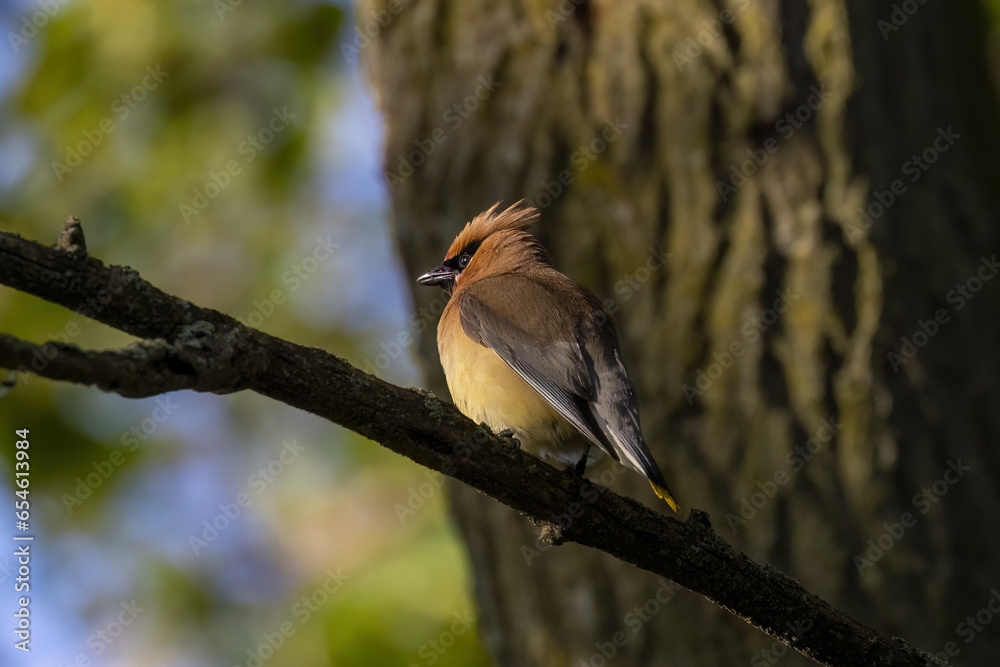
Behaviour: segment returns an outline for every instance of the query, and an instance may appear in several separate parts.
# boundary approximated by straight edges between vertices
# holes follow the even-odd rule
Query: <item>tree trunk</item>
[[[917,13],[894,15],[891,3],[867,0],[759,1],[512,2],[423,0],[404,5],[367,0],[359,8],[359,26],[375,38],[363,55],[387,123],[386,166],[400,251],[410,277],[437,264],[462,223],[497,200],[527,199],[543,211],[539,232],[557,267],[603,297],[619,323],[626,362],[636,383],[647,439],[683,506],[705,509],[737,548],[802,580],[806,587],[881,631],[906,637],[933,653],[953,648],[955,664],[982,664],[1000,649],[997,632],[964,630],[958,624],[987,605],[1000,579],[1000,461],[995,444],[1000,426],[1000,397],[989,390],[998,370],[998,288],[991,259],[998,248],[995,190],[1000,139],[985,53],[985,18],[975,3],[913,3]],[[474,564],[481,628],[499,666],[771,664],[789,650],[702,599],[575,544],[544,550],[532,524],[465,486],[452,487],[452,506]],[[428,326],[421,342],[431,388],[446,396],[433,335],[443,295],[415,286],[414,299]],[[638,475],[622,473],[613,486],[652,505],[658,502]],[[782,664],[807,662],[792,654]]]

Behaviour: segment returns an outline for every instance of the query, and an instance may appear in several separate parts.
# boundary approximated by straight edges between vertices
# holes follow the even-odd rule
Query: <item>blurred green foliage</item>
[[[39,603],[58,627],[48,628],[47,664],[68,664],[80,654],[95,664],[247,664],[262,639],[289,621],[296,628],[262,665],[488,665],[474,628],[448,639],[457,615],[476,616],[464,547],[447,519],[443,493],[437,490],[413,517],[398,518],[410,490],[427,481],[423,470],[342,429],[255,396],[210,397],[174,395],[175,406],[163,420],[154,400],[135,402],[18,373],[18,385],[0,398],[0,493],[12,498],[12,448],[2,444],[15,427],[31,429],[33,525],[48,556],[37,573]],[[130,265],[160,289],[245,319],[278,288],[288,300],[260,319],[263,330],[359,360],[376,340],[393,340],[399,332],[346,321],[330,328],[309,315],[323,295],[339,289],[345,301],[359,285],[328,280],[336,265],[367,246],[346,244],[297,291],[287,279],[288,270],[316,251],[316,238],[384,234],[385,225],[362,229],[326,195],[332,130],[352,73],[339,51],[346,10],[330,4],[109,0],[62,4],[36,33],[13,43],[15,81],[0,100],[0,144],[6,154],[0,199],[0,229],[51,244],[68,214],[81,217],[90,254],[109,263]],[[119,347],[131,338],[85,317],[0,287],[0,330],[31,341],[62,340],[87,348]],[[250,483],[255,470],[275,460],[285,439],[305,444],[304,463],[291,463],[201,555],[194,555],[188,539]],[[146,609],[122,637],[100,656],[86,640],[131,597]],[[296,602],[315,593],[338,567],[348,577],[305,623],[292,612]],[[40,4],[7,17],[8,28],[21,36]],[[450,647],[440,653],[430,644],[441,639]]]

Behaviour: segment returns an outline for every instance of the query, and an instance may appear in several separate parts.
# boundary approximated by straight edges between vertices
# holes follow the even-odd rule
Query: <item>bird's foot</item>
[[[511,444],[517,449],[520,449],[521,445],[520,441],[515,437],[515,433],[511,428],[506,428],[494,434],[499,437],[510,440]],[[480,426],[492,433],[494,432],[486,422],[481,422]]]
[[[516,437],[514,431],[508,428],[501,431],[496,434],[502,438],[510,440],[512,445],[517,449],[520,449],[521,445],[520,441]]]

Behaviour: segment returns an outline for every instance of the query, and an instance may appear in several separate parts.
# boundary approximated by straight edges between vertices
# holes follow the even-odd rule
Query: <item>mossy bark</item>
[[[362,54],[386,122],[386,168],[400,253],[410,276],[436,264],[463,222],[495,201],[526,199],[543,209],[540,233],[559,269],[588,286],[616,310],[626,361],[637,385],[646,437],[683,505],[705,509],[737,548],[801,579],[809,589],[883,632],[899,634],[936,653],[952,640],[961,648],[956,664],[980,664],[1000,648],[996,633],[982,631],[968,645],[955,626],[985,605],[1000,577],[1000,458],[996,447],[1000,399],[992,387],[998,368],[1000,281],[987,281],[960,308],[952,290],[970,279],[998,248],[995,157],[1000,147],[979,12],[972,3],[927,3],[891,33],[891,4],[858,0],[613,2],[423,1],[400,5],[364,0],[358,22],[376,36]],[[621,562],[572,544],[542,551],[534,527],[504,507],[464,487],[452,486],[452,507],[472,556],[483,631],[499,665],[577,666],[613,649],[613,665],[716,665],[784,655],[785,648],[691,593],[656,594],[670,588]],[[910,360],[897,361],[905,347],[942,309],[948,317]],[[431,386],[445,395],[432,334],[420,342]],[[639,477],[624,473],[615,486],[652,504],[656,500]],[[911,162],[930,148],[938,154],[925,170]],[[416,287],[417,307],[439,296]]]

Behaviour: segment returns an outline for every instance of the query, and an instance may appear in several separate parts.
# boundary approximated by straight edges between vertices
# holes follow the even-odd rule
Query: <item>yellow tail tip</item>
[[[678,503],[667,488],[659,486],[655,482],[649,481],[656,495],[667,503],[675,513],[679,514],[680,512]]]

